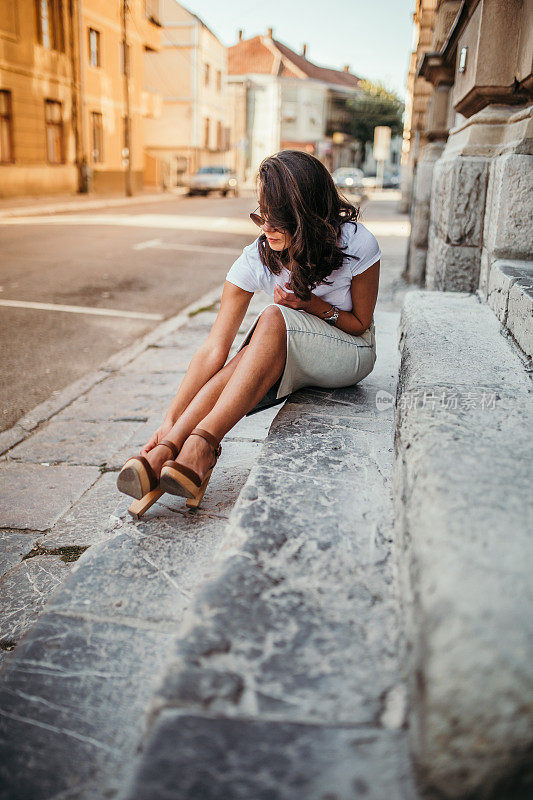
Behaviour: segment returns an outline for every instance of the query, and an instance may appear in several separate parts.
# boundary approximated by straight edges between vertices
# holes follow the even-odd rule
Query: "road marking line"
[[[153,239],[132,246],[134,250],[142,250],[150,248],[166,250],[172,250],[201,253],[218,254],[241,255],[242,249],[224,247],[187,244],[171,243],[163,242],[159,239]]]
[[[87,314],[105,316],[111,316],[137,319],[156,320],[156,321],[164,319],[164,315],[144,312],[125,311],[121,310],[92,307],[83,307],[66,305],[35,302],[0,299],[0,306],[14,307],[75,313]]]

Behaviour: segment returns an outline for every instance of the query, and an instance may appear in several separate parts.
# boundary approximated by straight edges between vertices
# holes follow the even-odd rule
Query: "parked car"
[[[188,193],[189,196],[200,194],[205,196],[212,191],[219,191],[223,197],[231,192],[238,197],[238,182],[236,173],[232,171],[229,167],[219,166],[207,166],[199,169],[195,174],[190,177]]]
[[[398,188],[400,184],[400,178],[398,174],[393,175],[389,173],[384,173],[383,178],[383,183],[382,188]],[[363,178],[363,185],[367,188],[376,188],[377,184],[377,175],[368,175]]]
[[[400,177],[398,173],[394,174],[389,174],[385,173],[383,181],[383,188],[399,188],[400,184]]]
[[[332,175],[333,181],[337,188],[349,191],[359,190],[363,188],[363,179],[364,175],[362,170],[354,168],[338,168]]]

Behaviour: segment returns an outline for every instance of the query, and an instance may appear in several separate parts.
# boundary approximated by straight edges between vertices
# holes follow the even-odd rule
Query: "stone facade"
[[[424,53],[432,49],[432,38],[437,0],[416,0],[415,10],[413,14],[414,28],[413,37],[413,48],[411,53],[407,83],[407,94],[405,108],[403,140],[401,162],[402,190],[401,211],[405,212],[409,209],[411,196],[414,168],[417,162],[419,153],[427,142],[425,135],[425,121],[428,102],[431,94],[431,85],[422,77],[417,74],[417,66]]]
[[[533,273],[531,233],[533,220],[533,160],[533,78],[531,60],[533,33],[533,6],[522,0],[468,0],[464,4],[443,0],[435,5],[432,49],[420,54],[415,75],[433,88],[427,103],[423,145],[416,162],[412,158],[413,192],[410,199],[412,230],[404,278],[425,288],[444,291],[478,292],[481,300],[489,302],[498,314],[503,302],[506,312],[500,319],[527,356],[531,357],[532,320],[526,309],[531,308],[531,282],[527,276]],[[520,278],[511,285],[490,274],[503,259],[509,269],[520,268]],[[504,285],[514,299],[500,297]],[[490,288],[495,282],[500,288],[495,295]],[[409,91],[416,94],[414,80]]]
[[[409,245],[409,277],[412,282],[420,283],[424,280],[428,243],[430,215],[430,206],[434,168],[436,160],[440,157],[443,147],[442,143],[435,142],[427,145],[424,149],[421,157],[417,165],[416,174],[413,180],[413,197],[417,199],[412,205],[411,221],[412,227],[412,234]]]

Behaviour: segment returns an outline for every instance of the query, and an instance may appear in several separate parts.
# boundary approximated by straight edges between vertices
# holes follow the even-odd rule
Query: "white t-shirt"
[[[353,277],[363,272],[378,261],[382,255],[378,242],[372,233],[358,221],[356,225],[347,221],[341,225],[341,247],[347,247],[346,252],[357,256],[358,260],[345,258],[342,265],[326,277],[333,283],[327,284],[321,283],[312,292],[342,310],[351,311],[353,306],[351,295],[351,281]],[[226,275],[226,280],[249,292],[264,291],[273,297],[276,283],[287,289],[284,284],[290,280],[290,271],[284,266],[279,275],[274,275],[261,260],[258,247],[259,236],[253,243],[245,247],[242,253],[233,264]]]

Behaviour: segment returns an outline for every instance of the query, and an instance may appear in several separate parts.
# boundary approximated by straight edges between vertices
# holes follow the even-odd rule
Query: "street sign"
[[[374,130],[374,135],[373,156],[376,162],[382,162],[388,160],[390,153],[391,132],[391,128],[387,126],[377,126]]]

